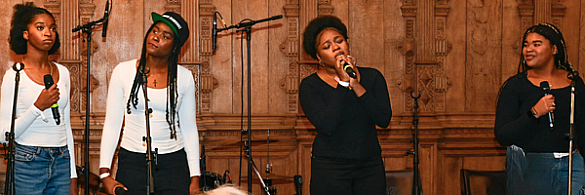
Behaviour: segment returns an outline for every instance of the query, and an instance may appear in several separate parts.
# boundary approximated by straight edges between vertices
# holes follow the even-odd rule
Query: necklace
[[[155,88],[156,86],[157,88],[157,79],[155,77],[153,83]]]
[[[45,82],[40,82],[35,79],[33,75],[30,75],[30,77],[34,82],[39,83],[43,83]],[[50,74],[52,78],[53,69],[53,67],[51,64],[50,67],[51,65]]]

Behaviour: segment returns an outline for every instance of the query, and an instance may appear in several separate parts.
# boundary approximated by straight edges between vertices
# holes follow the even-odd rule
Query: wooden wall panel
[[[385,0],[383,5],[384,9],[384,19],[378,18],[372,20],[379,22],[377,23],[384,26],[383,32],[384,44],[383,48],[376,48],[379,49],[383,49],[384,53],[382,53],[385,66],[385,70],[380,70],[385,76],[392,101],[391,102],[393,113],[400,115],[405,114],[404,96],[400,94],[406,89],[399,86],[403,84],[398,81],[403,76],[405,69],[405,60],[404,53],[406,44],[403,44],[406,31],[405,23],[402,14],[400,7],[403,3],[399,0]],[[369,58],[382,58],[381,56],[373,56]]]
[[[574,61],[572,61],[574,67],[581,71],[585,69],[585,58],[585,36],[581,36],[584,34],[585,30],[585,13],[582,12],[584,11],[579,11],[579,15],[575,18],[579,18],[579,38],[575,40],[577,41],[578,39],[577,45],[579,45],[574,47],[578,50],[578,59]],[[585,10],[585,4],[580,4],[580,6],[575,6],[575,8],[579,8],[579,10]]]
[[[498,65],[502,63],[501,59],[502,29],[502,1],[475,1],[471,0],[467,2],[467,16],[465,21],[467,28],[467,35],[466,46],[467,50],[466,61],[466,111],[474,112],[481,111],[495,111],[494,103],[497,97],[497,90],[496,86],[500,85],[500,81],[499,77],[500,69]]]
[[[13,65],[9,61],[14,61],[15,55],[13,51],[11,51],[8,40],[9,40],[9,36],[11,20],[11,17],[5,16],[0,18],[0,23],[7,27],[0,30],[0,41],[0,53],[3,55],[0,55],[0,79],[2,79],[5,72]],[[13,5],[17,4],[22,2],[22,0],[10,0],[5,2],[5,5],[11,5],[9,6],[0,6],[0,13],[11,13],[6,15],[12,15],[13,11]]]
[[[296,96],[290,97],[286,87],[282,85],[287,82],[287,75],[293,74],[298,75],[298,64],[289,64],[289,59],[286,50],[282,48],[286,42],[288,37],[287,26],[287,18],[283,18],[281,19],[268,22],[268,41],[267,54],[268,58],[267,67],[268,65],[267,72],[268,82],[264,84],[268,92],[267,112],[271,114],[285,113],[289,113],[289,102],[294,98],[296,101]],[[286,2],[281,0],[268,0],[269,7],[267,17],[278,15],[285,15],[283,7],[286,5]]]
[[[415,90],[424,94],[420,101],[420,167],[424,194],[460,194],[459,170],[463,168],[478,170],[504,170],[505,149],[494,140],[493,127],[497,93],[502,82],[516,73],[520,54],[522,32],[534,23],[549,21],[560,27],[566,39],[570,61],[577,70],[582,70],[585,63],[585,24],[585,5],[578,0],[493,1],[459,0],[256,0],[249,1],[217,0],[188,1],[184,0],[143,0],[139,1],[115,1],[106,38],[101,38],[101,27],[96,28],[92,37],[91,75],[90,162],[92,172],[98,172],[99,146],[106,103],[107,88],[112,70],[118,63],[139,57],[145,32],[151,23],[150,12],[162,13],[169,10],[180,12],[189,21],[191,33],[189,42],[184,47],[181,62],[195,74],[197,89],[197,120],[201,144],[206,146],[207,170],[220,174],[229,169],[235,183],[239,183],[240,127],[243,89],[244,113],[247,112],[247,81],[242,85],[242,72],[247,73],[247,57],[245,48],[242,58],[241,32],[229,30],[218,33],[217,50],[211,50],[211,28],[214,11],[219,11],[228,25],[235,24],[246,18],[256,20],[280,14],[286,15],[283,19],[257,24],[252,29],[252,105],[253,158],[263,175],[269,156],[273,174],[289,176],[303,175],[303,192],[309,195],[311,145],[316,133],[302,112],[298,100],[298,85],[302,79],[315,71],[316,62],[302,51],[302,33],[310,20],[320,15],[336,15],[348,26],[350,47],[360,66],[375,67],[385,75],[391,100],[394,115],[389,127],[378,131],[386,170],[413,169],[413,157],[403,155],[411,149],[413,101],[409,92]],[[60,63],[68,67],[72,75],[72,116],[77,164],[82,166],[85,105],[86,44],[78,34],[69,31],[78,24],[101,18],[106,0],[34,0],[35,4],[46,7],[56,15],[62,40]],[[4,73],[9,67],[8,61],[21,58],[10,51],[7,41],[0,41],[0,73]],[[9,25],[13,4],[25,2],[21,0],[8,0],[0,10],[4,15],[0,16],[0,23]],[[295,189],[291,179],[277,184],[278,194],[294,194]],[[253,194],[262,194],[259,183],[253,181]],[[0,32],[0,40],[8,40],[8,27]],[[247,175],[247,161],[244,157],[241,175]],[[268,138],[267,129],[272,130],[270,136],[270,150],[264,142]],[[223,27],[222,22],[218,19],[218,27]]]
[[[231,29],[219,33],[217,37],[217,49],[211,57],[213,65],[210,68],[217,80],[218,84],[217,88],[213,92],[213,102],[211,102],[213,113],[239,113],[241,109],[238,107],[234,106],[236,101],[240,99],[240,89],[235,90],[236,83],[240,83],[240,72],[234,72],[235,59],[240,59],[239,55],[233,55],[234,50],[239,49],[235,44],[239,44],[239,39],[235,39],[236,36]],[[222,14],[224,20],[228,25],[237,23],[240,20],[234,20],[231,13],[232,11],[231,0],[213,0],[213,4],[216,8],[216,10]],[[222,26],[218,20],[218,27]],[[237,67],[240,67],[239,63]]]
[[[519,27],[520,19],[518,13],[518,5],[519,5],[517,1],[503,1],[503,17],[506,22],[503,22],[502,25],[503,30],[502,33],[502,40],[501,55],[502,53],[500,83],[502,83],[510,77],[516,74],[518,69],[518,65],[520,60],[520,50],[522,45],[521,41],[523,33],[526,30]]]

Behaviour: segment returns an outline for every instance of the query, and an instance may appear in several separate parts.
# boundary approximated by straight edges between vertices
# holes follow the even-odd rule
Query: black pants
[[[155,194],[164,195],[168,194],[179,195],[189,195],[190,176],[185,152],[183,148],[179,151],[167,154],[158,155],[158,166],[153,166],[154,184]],[[128,188],[128,195],[141,195],[146,194],[147,176],[146,156],[145,153],[139,153],[131,152],[121,147],[118,156],[118,170],[116,176],[117,180]]]
[[[346,160],[312,157],[311,164],[311,174],[310,191],[312,195],[385,195],[386,191],[386,179],[384,166],[381,157],[377,157],[366,160]]]

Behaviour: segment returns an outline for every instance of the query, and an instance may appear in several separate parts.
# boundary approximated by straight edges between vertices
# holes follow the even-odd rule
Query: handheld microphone
[[[58,103],[56,103],[51,106],[52,113],[56,123],[58,126],[60,123],[60,116],[58,110]],[[45,75],[44,76],[44,81],[46,89],[49,89],[54,83],[52,76],[49,74]]]
[[[302,195],[302,183],[303,185],[302,176],[300,175],[295,175],[294,178],[294,184],[296,187],[297,194],[295,195]]]
[[[540,87],[544,92],[544,96],[545,96],[551,93],[551,91],[549,83],[547,81],[543,81],[540,83]],[[554,125],[553,124],[554,117],[552,111],[550,112],[548,112],[549,123],[549,127],[551,128],[552,131]]]
[[[106,37],[108,24],[109,20],[109,0],[107,0],[106,3],[104,14],[105,21],[103,22],[102,37]]]
[[[124,188],[120,187],[116,187],[114,191],[116,195],[125,195],[127,192]]]
[[[217,33],[217,14],[218,13],[214,12],[213,16],[213,20],[212,37],[212,50],[215,50],[216,49]]]
[[[344,69],[348,75],[352,78],[356,79],[357,78],[357,74],[356,73],[352,68],[352,67],[349,63],[345,62]]]

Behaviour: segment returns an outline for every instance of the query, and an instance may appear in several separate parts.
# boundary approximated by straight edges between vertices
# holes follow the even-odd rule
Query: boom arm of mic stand
[[[223,28],[219,28],[217,29],[217,33],[221,32],[222,31],[230,29],[235,28],[247,27],[252,26],[258,23],[274,20],[280,19],[284,17],[281,15],[277,15],[275,16],[271,16],[273,17],[257,20],[252,20],[246,19],[237,24],[228,26],[229,27]]]
[[[105,16],[100,19],[96,21],[92,21],[84,24],[82,25],[78,25],[76,28],[72,29],[72,32],[75,32],[86,29],[92,29],[96,26],[104,24],[103,23],[106,19],[106,17]]]

